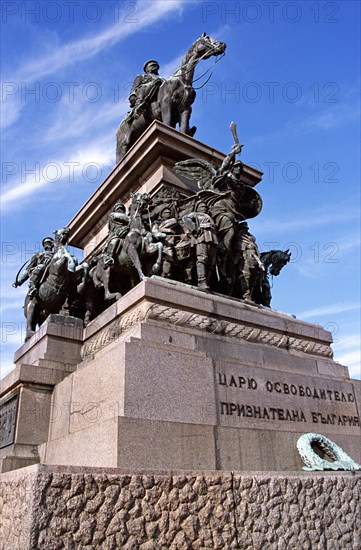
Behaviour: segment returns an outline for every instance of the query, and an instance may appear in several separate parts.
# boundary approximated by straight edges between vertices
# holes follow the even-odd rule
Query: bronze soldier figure
[[[24,272],[20,277],[16,279],[12,286],[15,288],[22,285],[29,278],[28,298],[33,298],[36,294],[41,281],[43,279],[47,267],[51,261],[54,255],[54,239],[50,237],[45,237],[42,241],[43,251],[35,253],[30,260]]]
[[[109,232],[104,254],[104,267],[114,264],[114,255],[118,254],[123,245],[125,238],[129,231],[130,223],[130,218],[126,213],[126,209],[123,203],[119,200],[114,206],[108,217],[108,226]]]
[[[257,285],[261,286],[262,275],[265,269],[261,260],[261,256],[254,236],[249,231],[248,224],[244,222],[239,224],[239,227],[237,237],[237,249],[236,256],[238,256],[238,274],[236,284],[238,283],[239,287],[238,292],[242,299],[252,301],[252,295]]]
[[[133,83],[129,98],[130,105],[132,109],[131,114],[134,118],[137,116],[139,111],[145,104],[150,102],[155,99],[160,85],[164,82],[164,79],[159,76],[159,70],[160,66],[156,60],[150,60],[145,63],[143,69],[145,74],[141,75],[137,75]],[[160,111],[158,117],[160,120]]]
[[[210,290],[211,279],[216,263],[216,259],[218,244],[217,228],[212,218],[208,213],[207,205],[201,201],[196,204],[195,211],[183,216],[182,221],[192,236],[191,239],[192,245],[195,249],[198,287],[204,290]],[[190,264],[186,271],[188,279],[191,279],[191,274],[189,271],[192,267]]]

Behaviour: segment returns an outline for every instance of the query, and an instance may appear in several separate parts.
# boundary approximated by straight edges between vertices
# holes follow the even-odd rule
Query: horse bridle
[[[202,78],[210,71],[212,71],[210,75],[204,83],[199,87],[193,89],[198,90],[205,86],[212,76],[213,72],[213,66],[217,63],[224,57],[225,53],[216,55],[216,59],[214,60],[213,65],[209,68],[202,74],[198,77],[192,82],[196,82]],[[212,45],[210,49],[206,52],[198,59],[196,60],[193,68],[185,72],[185,74],[189,73],[190,71],[195,69],[199,62],[202,61],[207,55],[208,57],[212,56],[212,52],[216,51],[216,45]],[[180,71],[186,67],[185,63],[178,68],[176,72]],[[182,79],[178,75],[176,78]],[[192,87],[194,86],[189,86]]]

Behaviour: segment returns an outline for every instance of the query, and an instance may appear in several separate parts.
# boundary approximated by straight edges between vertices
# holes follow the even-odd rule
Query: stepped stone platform
[[[303,464],[296,448],[297,439],[304,433],[315,432],[327,436],[340,446],[357,462],[361,462],[359,406],[360,402],[360,382],[349,379],[346,368],[332,361],[331,334],[319,327],[269,309],[201,291],[183,284],[155,277],[143,281],[99,316],[83,330],[78,319],[52,315],[36,334],[18,350],[16,368],[2,382],[2,399],[16,403],[17,411],[8,443],[1,451],[3,471],[34,463],[127,468],[264,471],[300,471]]]

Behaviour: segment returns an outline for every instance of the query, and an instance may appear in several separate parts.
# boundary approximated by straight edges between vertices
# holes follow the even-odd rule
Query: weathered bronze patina
[[[196,133],[196,127],[190,127],[190,118],[196,95],[196,91],[192,85],[196,66],[200,61],[215,56],[219,56],[225,52],[226,44],[209,36],[204,34],[193,43],[183,58],[179,67],[170,79],[166,80],[160,77],[158,73],[160,67],[157,61],[153,60],[147,61],[144,66],[144,74],[136,77],[133,84],[129,98],[131,110],[120,123],[117,133],[116,162],[120,161],[129,149],[142,134],[153,120],[159,120],[174,128],[179,124],[179,131],[192,136]]]

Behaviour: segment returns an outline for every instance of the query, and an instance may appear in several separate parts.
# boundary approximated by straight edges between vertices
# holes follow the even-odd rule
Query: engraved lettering
[[[232,415],[236,412],[238,417],[243,417],[261,419],[272,420],[306,422],[306,419],[303,411],[296,409],[292,410],[280,408],[267,407],[245,404],[221,402],[221,414]],[[317,413],[312,413],[315,422],[317,422]]]
[[[230,403],[229,406],[229,412],[230,410],[229,414],[232,415],[234,411],[235,412],[237,409],[237,407],[235,403]]]
[[[229,386],[233,386],[237,387],[237,384],[235,379],[233,375],[232,374],[231,379],[229,383]]]
[[[229,414],[228,409],[228,403],[222,402],[221,403],[221,414],[224,415],[222,414],[227,414],[227,415]],[[226,410],[226,413],[223,411]]]
[[[257,382],[254,378],[250,378],[249,380],[248,378],[248,386],[249,388],[254,390],[257,389]]]
[[[245,416],[245,409],[244,405],[238,405],[238,416]]]

